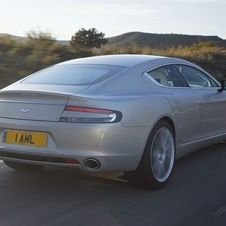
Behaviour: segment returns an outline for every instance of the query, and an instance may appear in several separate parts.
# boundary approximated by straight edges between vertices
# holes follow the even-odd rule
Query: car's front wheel
[[[43,168],[43,166],[39,165],[35,165],[27,164],[23,163],[15,162],[4,160],[4,163],[9,167],[16,170],[23,171],[35,170],[39,170]]]
[[[168,181],[172,173],[174,165],[175,157],[175,134],[173,129],[170,124],[166,121],[162,120],[154,127],[150,135],[143,154],[142,158],[138,167],[136,171],[130,174],[128,180],[139,184],[147,188],[151,188],[155,189],[163,187]]]

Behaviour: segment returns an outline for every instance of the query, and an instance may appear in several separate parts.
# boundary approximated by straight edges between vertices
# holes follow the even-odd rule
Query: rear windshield
[[[125,67],[118,66],[100,65],[74,65],[66,64],[64,65],[56,65],[40,71],[35,73],[23,80],[23,83],[36,84],[46,84],[67,85],[87,85],[99,82],[117,73],[125,68]]]

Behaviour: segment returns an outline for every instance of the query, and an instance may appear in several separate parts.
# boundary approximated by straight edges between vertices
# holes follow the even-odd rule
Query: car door
[[[188,83],[196,97],[202,110],[200,131],[203,138],[220,134],[226,132],[226,92],[218,92],[219,86],[217,82],[213,78],[203,71],[197,68],[191,66],[185,65],[176,65],[176,66],[180,72],[184,77]]]
[[[167,65],[155,69],[148,72],[148,76],[151,77],[154,82],[160,84],[161,93],[166,97],[170,104],[173,110],[173,115],[175,119],[175,124],[177,131],[177,138],[181,143],[185,143],[191,141],[200,137],[201,133],[200,129],[201,125],[201,118],[202,114],[200,102],[195,94],[194,94],[184,78],[173,65]]]

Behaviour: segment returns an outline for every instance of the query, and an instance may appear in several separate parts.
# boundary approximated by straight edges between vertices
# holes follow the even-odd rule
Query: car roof
[[[60,63],[60,65],[65,64],[90,64],[109,65],[114,65],[118,66],[131,67],[140,64],[150,61],[158,59],[166,58],[167,57],[149,55],[145,55],[125,54],[120,54],[118,55],[109,55],[101,56],[89,57],[71,60]]]

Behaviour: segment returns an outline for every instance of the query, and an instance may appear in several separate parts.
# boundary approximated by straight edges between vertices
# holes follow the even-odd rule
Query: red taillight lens
[[[118,111],[110,110],[106,109],[94,108],[85,107],[75,106],[65,106],[64,111],[60,119],[61,122],[78,123],[115,123],[120,121],[122,117],[122,113]]]
[[[79,112],[88,113],[104,114],[111,114],[115,112],[112,111],[103,109],[91,108],[82,107],[72,106],[66,106],[64,110],[65,111]]]

